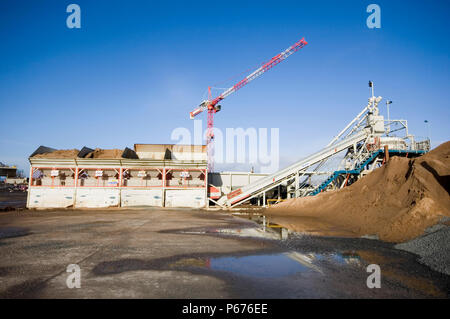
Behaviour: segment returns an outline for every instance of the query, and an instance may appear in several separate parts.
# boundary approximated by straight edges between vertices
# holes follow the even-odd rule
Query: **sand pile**
[[[350,186],[340,190],[327,192],[314,196],[289,200],[268,209],[267,214],[272,217],[272,221],[297,231],[330,236],[353,236],[376,235],[382,240],[393,242],[403,242],[414,238],[423,234],[426,228],[435,224],[445,216],[450,216],[450,142],[446,142],[427,154],[415,159],[392,157],[388,163]]]
[[[33,156],[35,158],[52,158],[56,159],[67,158],[77,158],[77,156],[79,152],[79,150],[75,149],[70,149],[68,150],[58,150],[51,152],[42,154],[38,154]]]
[[[123,150],[119,149],[103,149],[97,148],[92,152],[88,153],[85,157],[86,158],[107,159],[115,159],[122,158]]]

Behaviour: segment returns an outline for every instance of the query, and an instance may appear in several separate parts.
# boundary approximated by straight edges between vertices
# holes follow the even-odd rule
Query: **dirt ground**
[[[284,240],[277,239],[276,233],[270,229],[263,230],[259,224],[244,217],[235,217],[225,212],[183,209],[146,209],[127,210],[86,210],[18,211],[0,212],[0,298],[447,298],[450,285],[449,277],[433,271],[417,262],[414,254],[393,249],[391,244],[374,240],[342,238],[302,236],[292,233]],[[381,266],[381,288],[368,289],[366,282],[368,276],[367,265],[375,263]],[[70,274],[66,271],[68,264],[77,264],[81,270],[81,288],[68,289],[66,282]]]

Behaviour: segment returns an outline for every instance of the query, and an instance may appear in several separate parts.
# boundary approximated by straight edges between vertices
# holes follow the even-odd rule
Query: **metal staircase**
[[[314,190],[308,195],[313,196],[314,196],[320,193],[321,192],[340,175],[340,172],[346,172],[344,171],[335,171],[332,175],[323,182]]]
[[[382,150],[378,150],[372,153],[368,153],[368,155],[364,161],[358,165],[355,169],[351,170],[338,170],[336,171],[309,194],[310,196],[314,196],[318,194],[328,187],[328,185],[338,178],[340,175],[349,174],[360,174],[362,170],[376,158],[378,157],[381,152],[382,154]]]

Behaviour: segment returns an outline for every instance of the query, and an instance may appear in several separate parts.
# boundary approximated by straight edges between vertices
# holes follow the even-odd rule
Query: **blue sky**
[[[194,129],[187,113],[201,102],[208,85],[228,86],[241,78],[228,79],[267,60],[303,37],[310,43],[272,70],[222,102],[222,111],[215,117],[215,125],[222,129],[229,127],[280,128],[280,152],[282,166],[322,147],[365,106],[369,93],[367,80],[375,81],[376,94],[393,100],[390,117],[408,119],[411,133],[421,136],[427,135],[424,119],[429,120],[434,146],[449,139],[449,38],[450,23],[447,18],[450,8],[450,1],[301,1],[265,2],[127,1],[98,0],[40,1],[2,0],[0,4],[0,107],[2,123],[0,127],[0,161],[28,170],[27,158],[40,144],[63,149],[84,147],[123,148],[138,143],[173,143],[169,137],[176,126]],[[71,2],[81,6],[81,29],[67,29],[66,24],[66,8]],[[381,29],[368,29],[366,8],[371,2],[381,6]]]

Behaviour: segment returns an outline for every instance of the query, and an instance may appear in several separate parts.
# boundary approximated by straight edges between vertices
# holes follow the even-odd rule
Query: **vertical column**
[[[73,206],[75,209],[76,205],[77,192],[78,184],[78,179],[79,171],[78,166],[76,166],[74,172],[74,191]]]
[[[120,167],[119,170],[119,179],[118,183],[119,193],[119,201],[118,206],[121,207],[121,201],[122,195],[121,197],[122,188],[123,172],[123,167]]]
[[[33,176],[32,177],[33,173],[33,166],[30,166],[30,174],[28,187],[27,198],[27,205],[25,206],[29,207],[29,201],[31,189]]]
[[[31,187],[33,178],[33,166],[30,166],[30,173],[29,184],[29,188]]]
[[[389,160],[389,149],[388,145],[384,145],[385,161],[386,164]]]
[[[264,190],[263,195],[263,207],[266,207],[266,193]]]
[[[55,187],[54,186],[54,178],[56,178],[52,175],[52,171],[56,169],[53,167],[51,169],[51,175],[50,173],[51,177],[51,188]]]
[[[204,172],[205,176],[205,196],[206,204],[205,202],[206,208],[209,208],[209,204],[208,189],[208,173],[207,169],[205,169],[200,171]]]
[[[123,169],[121,166],[119,169],[119,177],[118,186],[121,187],[122,187],[123,179]]]
[[[162,176],[162,207],[165,207],[165,195],[166,179],[166,168],[164,167],[161,172]]]

